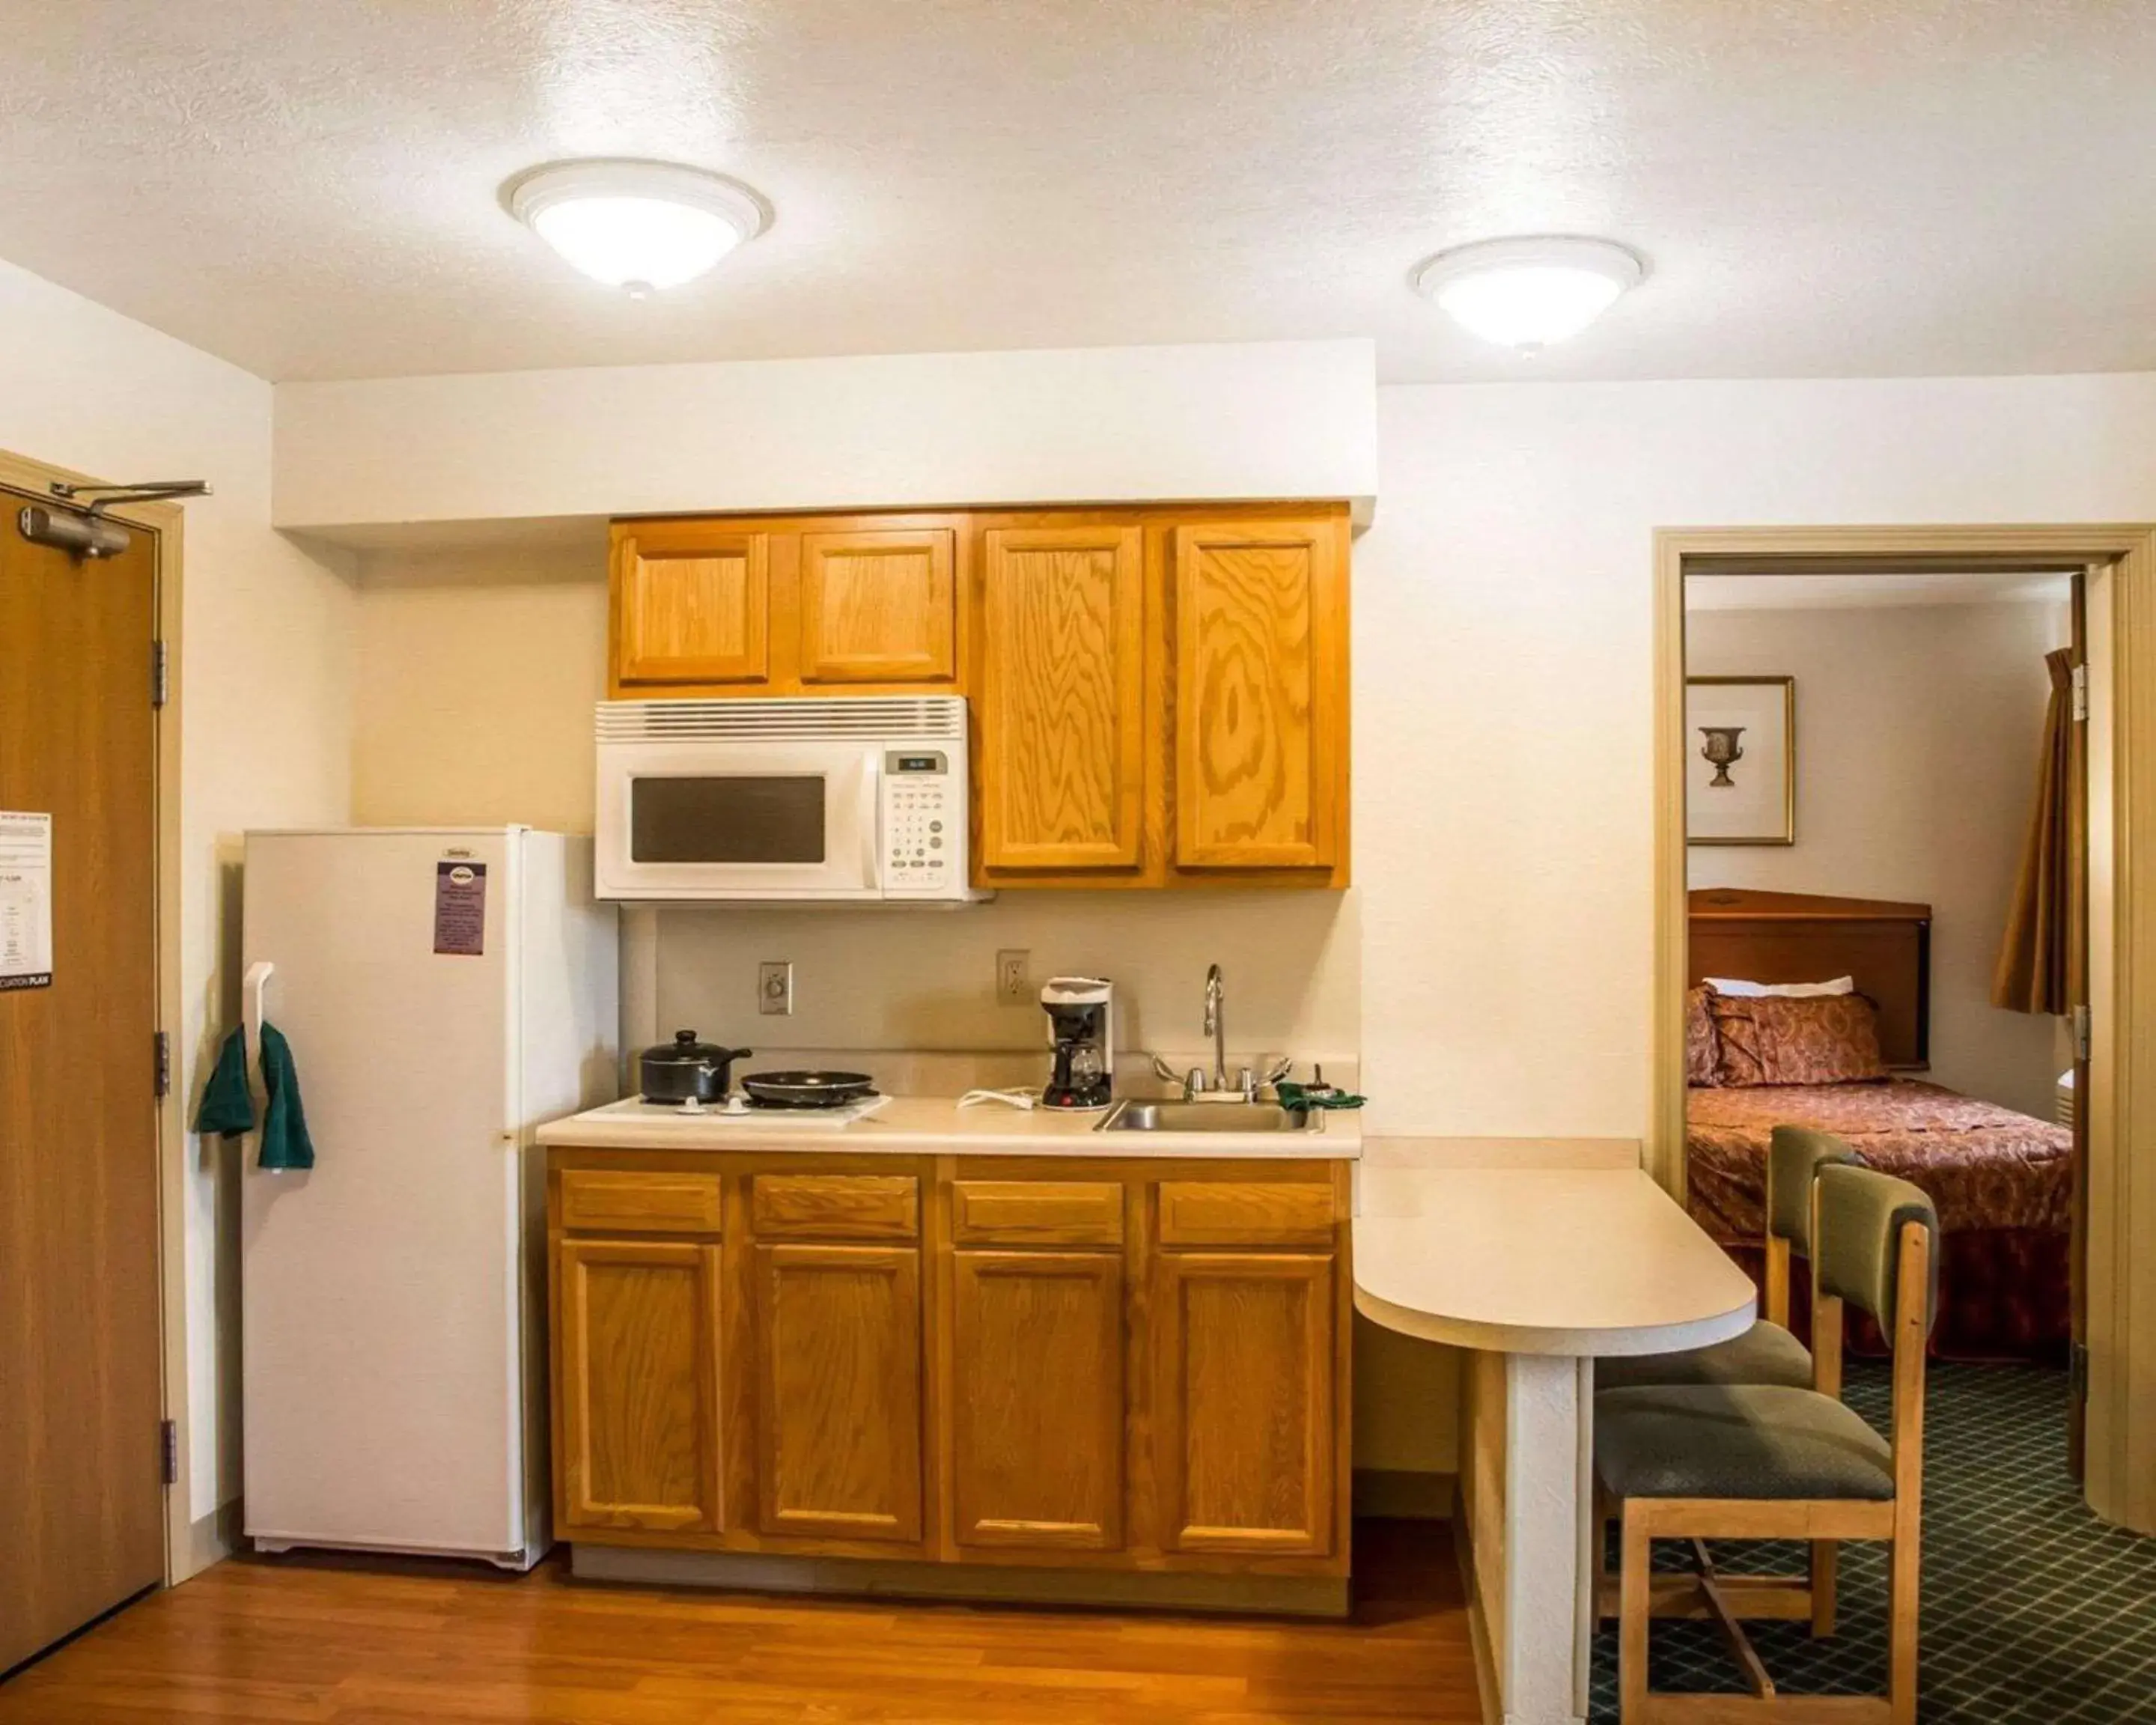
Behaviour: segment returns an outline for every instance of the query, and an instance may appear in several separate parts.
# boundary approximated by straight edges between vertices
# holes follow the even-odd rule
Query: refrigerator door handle
[[[261,1029],[266,1015],[266,995],[269,981],[275,968],[274,963],[260,959],[247,967],[242,981],[242,1025],[255,1058],[259,1060],[261,1044]]]

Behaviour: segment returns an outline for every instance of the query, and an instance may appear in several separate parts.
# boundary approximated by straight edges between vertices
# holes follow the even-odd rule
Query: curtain
[[[1994,1005],[2023,1013],[2062,1014],[2085,997],[2083,969],[2086,941],[2083,873],[2086,844],[2083,768],[2074,732],[2071,684],[2076,656],[2068,648],[2046,655],[2051,685],[2037,793],[1991,991]]]

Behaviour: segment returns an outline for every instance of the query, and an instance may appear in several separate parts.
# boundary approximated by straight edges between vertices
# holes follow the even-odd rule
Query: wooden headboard
[[[1695,984],[1710,975],[1770,983],[1816,982],[1848,974],[1879,1009],[1882,1055],[1892,1067],[1923,1067],[1928,1064],[1929,972],[1931,908],[1928,905],[1728,888],[1701,888],[1689,893],[1689,981]]]

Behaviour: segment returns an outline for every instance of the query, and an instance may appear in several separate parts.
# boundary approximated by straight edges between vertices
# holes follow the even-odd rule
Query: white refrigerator
[[[245,1140],[240,1240],[245,1534],[270,1552],[304,1546],[471,1556],[522,1569],[548,1548],[543,1153],[531,1142],[536,1126],[618,1095],[618,947],[615,911],[592,898],[592,840],[520,828],[249,832],[244,846],[243,1006],[253,1070],[264,1016],[289,1040],[316,1164],[304,1172],[260,1169],[255,1136]]]

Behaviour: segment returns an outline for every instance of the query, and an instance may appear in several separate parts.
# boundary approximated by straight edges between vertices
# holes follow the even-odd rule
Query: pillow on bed
[[[1845,976],[1819,983],[1764,983],[1743,979],[1707,978],[1704,985],[1715,992],[1734,997],[1760,998],[1806,998],[1851,993],[1856,991],[1853,976]]]
[[[1711,1086],[1719,1085],[1720,1044],[1708,1003],[1711,989],[1702,985],[1688,989],[1686,998],[1686,1081],[1688,1086]]]
[[[1707,1003],[1719,1040],[1718,1081],[1723,1086],[1819,1085],[1882,1079],[1887,1076],[1881,1055],[1876,1007],[1866,997],[1855,993],[1807,997],[1732,997],[1711,992]]]

